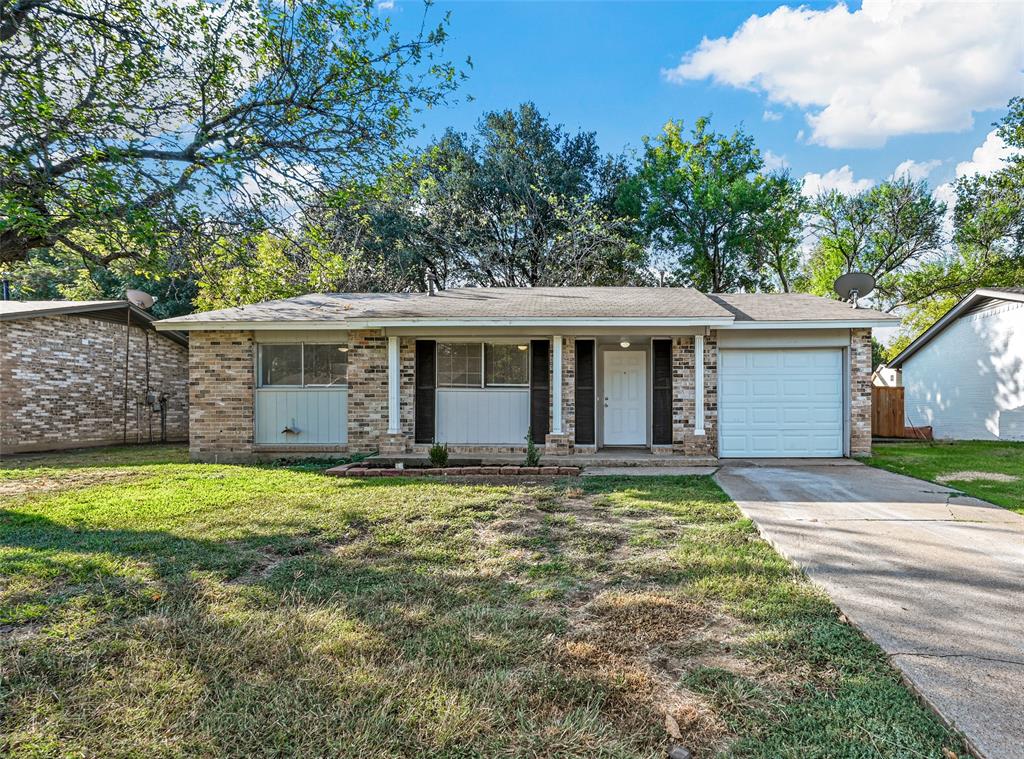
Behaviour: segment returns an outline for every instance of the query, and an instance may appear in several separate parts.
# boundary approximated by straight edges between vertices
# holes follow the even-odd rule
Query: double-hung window
[[[529,385],[529,358],[528,343],[438,342],[437,347],[437,387],[445,388],[525,387]]]
[[[259,345],[259,387],[342,387],[346,385],[347,363],[347,346],[343,344],[309,343],[298,343],[280,344],[267,343]]]

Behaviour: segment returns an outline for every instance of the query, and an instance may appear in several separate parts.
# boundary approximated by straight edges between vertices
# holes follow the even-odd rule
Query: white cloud
[[[783,6],[764,16],[753,15],[729,37],[705,39],[674,68],[662,72],[670,82],[710,78],[717,83],[765,92],[770,102],[802,107],[812,131],[811,142],[832,147],[869,147],[883,145],[890,136],[965,130],[973,125],[973,111],[1004,106],[1024,85],[1020,62],[1024,59],[1024,14],[1017,2],[987,2],[971,3],[865,0],[862,8],[852,11],[842,2],[828,10]]]
[[[956,177],[970,176],[977,174],[987,175],[995,172],[1002,168],[1005,162],[1014,151],[1010,146],[1005,143],[996,130],[992,130],[987,136],[983,144],[974,150],[971,160],[958,163],[956,167]]]
[[[770,171],[787,168],[789,166],[789,162],[785,156],[777,154],[770,150],[765,150],[762,154],[765,168]]]
[[[769,109],[765,109],[762,115],[763,121],[769,122],[773,122],[781,120],[784,116],[780,113]]]
[[[379,10],[389,10],[394,8],[396,0],[377,0],[376,7]]]
[[[868,189],[874,185],[875,181],[869,178],[855,179],[852,170],[849,165],[845,165],[840,168],[830,170],[822,174],[809,172],[804,175],[802,192],[805,196],[814,197],[823,192],[835,190],[845,194],[855,194]]]
[[[938,159],[920,162],[911,159],[907,159],[899,164],[891,175],[894,180],[902,177],[917,182],[925,179],[944,162]]]

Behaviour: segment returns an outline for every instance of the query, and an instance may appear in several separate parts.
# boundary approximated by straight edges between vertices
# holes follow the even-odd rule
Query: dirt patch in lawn
[[[1000,482],[1003,483],[1014,482],[1021,478],[1009,474],[994,472],[972,471],[960,471],[936,476],[936,481],[942,484],[948,484],[955,481],[965,482],[980,481]]]
[[[58,475],[42,475],[30,477],[0,478],[0,498],[43,494],[66,490],[75,490],[98,485],[113,485],[141,479],[150,476],[129,470],[68,470]]]

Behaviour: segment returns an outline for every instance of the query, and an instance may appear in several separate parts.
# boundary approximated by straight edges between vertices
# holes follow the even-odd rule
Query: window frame
[[[348,351],[344,352],[346,359],[346,368],[344,382],[333,384],[305,384],[305,345],[327,345],[348,346],[347,341],[313,341],[279,342],[275,341],[261,342],[257,343],[256,367],[257,371],[257,390],[270,389],[287,389],[291,390],[302,389],[348,389]],[[263,379],[263,354],[265,346],[296,346],[300,347],[300,384],[264,384]]]
[[[486,357],[488,345],[519,345],[524,343],[523,339],[508,338],[496,340],[466,339],[453,339],[435,340],[435,391],[440,390],[478,390],[485,391],[489,388],[504,389],[529,389],[532,371],[532,363],[527,359],[527,375],[526,382],[513,384],[503,383],[488,383],[486,376]],[[440,368],[439,351],[442,344],[446,345],[459,344],[480,344],[480,385],[445,385],[440,382]],[[529,357],[530,347],[525,352]],[[529,339],[524,340],[529,347]]]

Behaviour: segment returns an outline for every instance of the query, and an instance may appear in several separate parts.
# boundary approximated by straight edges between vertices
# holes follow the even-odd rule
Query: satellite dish
[[[854,308],[856,308],[858,298],[867,296],[874,289],[875,281],[871,275],[859,272],[849,272],[837,278],[834,284],[834,289],[841,299],[851,301]]]
[[[143,309],[149,309],[155,303],[155,299],[152,295],[140,290],[128,289],[125,294],[127,299],[131,304]]]

